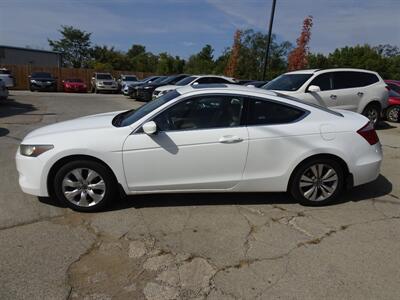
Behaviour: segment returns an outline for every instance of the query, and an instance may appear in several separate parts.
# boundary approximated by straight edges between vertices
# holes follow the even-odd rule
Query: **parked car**
[[[91,80],[91,91],[94,93],[98,93],[104,91],[117,93],[119,88],[118,89],[118,84],[115,79],[114,79],[110,73],[94,73]]]
[[[47,72],[33,72],[29,77],[29,85],[30,91],[51,91],[56,92],[57,90],[57,78],[52,76],[52,74]]]
[[[288,192],[302,204],[319,205],[330,203],[347,187],[360,185],[375,180],[379,174],[382,157],[381,145],[372,124],[362,115],[343,110],[332,110],[271,92],[234,85],[217,84],[188,86],[182,87],[146,104],[136,110],[98,114],[47,126],[30,132],[23,140],[16,155],[19,183],[24,192],[43,197],[54,196],[73,209],[83,211],[92,211],[100,209],[114,200],[119,187],[127,194],[194,192]]]
[[[133,83],[138,82],[138,77],[137,79],[136,75],[129,75],[121,74],[118,79],[117,81],[119,86],[119,90],[122,91],[124,88],[126,86]]]
[[[400,118],[399,114],[400,108],[400,81],[390,80],[385,80],[385,81],[389,88],[389,102],[388,100],[389,105],[384,112],[384,115],[388,121],[393,122],[400,122]]]
[[[267,81],[251,81],[244,84],[244,85],[248,87],[254,87],[259,88],[263,86],[269,82]]]
[[[87,91],[87,86],[83,81],[83,80],[75,78],[76,79],[66,79],[62,81],[63,89],[64,92],[75,92],[86,93]]]
[[[381,113],[388,105],[388,91],[384,82],[378,73],[370,71],[358,69],[324,69],[322,70],[304,70],[291,72],[281,75],[262,87],[268,90],[272,90],[310,102],[325,106],[344,109],[360,113],[368,117],[375,126],[380,121]]]
[[[11,73],[11,71],[5,68],[0,68],[0,78],[4,83],[7,88],[11,88],[15,87],[15,80]]]
[[[9,93],[8,88],[7,88],[5,83],[1,78],[0,80],[0,100],[7,100]]]
[[[151,83],[135,87],[136,93],[135,97],[137,100],[144,101],[151,101],[154,90],[159,87],[169,85],[173,85],[177,83],[179,81],[189,76],[189,75],[184,74],[180,74],[178,75],[174,75],[165,77],[163,80],[157,80]]]
[[[192,76],[186,77],[175,83],[175,85],[166,85],[156,88],[153,93],[153,99],[157,98],[163,95],[172,90],[174,90],[179,87],[188,85],[207,84],[216,84],[220,83],[231,84],[235,84],[237,81],[233,78],[223,76],[211,75],[194,75]]]
[[[161,77],[159,76],[151,76],[144,79],[130,84],[125,86],[123,89],[123,94],[132,98],[134,98],[135,87],[137,86],[146,84],[151,83]]]

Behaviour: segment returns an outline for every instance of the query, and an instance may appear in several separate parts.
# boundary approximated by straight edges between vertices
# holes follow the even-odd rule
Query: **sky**
[[[197,52],[207,43],[214,47],[216,57],[227,47],[231,46],[235,30],[251,28],[266,33],[270,15],[272,0],[0,0],[0,45],[5,45],[49,49],[47,38],[54,39],[60,38],[58,31],[61,25],[70,25],[92,33],[92,40],[94,44],[113,46],[118,50],[127,51],[132,44],[144,44],[146,49],[155,53],[166,52],[186,58]],[[294,44],[300,33],[302,22],[306,16],[311,15],[315,18],[310,47],[312,52],[328,53],[339,47],[367,43],[374,45],[389,43],[400,46],[400,0],[277,0],[276,12],[273,31],[280,41],[288,40]]]

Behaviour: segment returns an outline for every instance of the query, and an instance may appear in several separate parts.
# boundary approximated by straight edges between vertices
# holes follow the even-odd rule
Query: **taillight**
[[[358,130],[357,133],[361,135],[370,145],[373,145],[379,142],[379,140],[378,135],[377,135],[373,125],[371,122],[368,122],[365,126]]]

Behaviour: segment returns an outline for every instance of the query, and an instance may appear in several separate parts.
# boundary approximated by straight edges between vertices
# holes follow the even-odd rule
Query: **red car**
[[[390,90],[389,91],[389,105],[384,112],[387,120],[391,122],[398,122],[400,121],[399,117],[400,107],[400,81],[392,80],[385,80]]]
[[[62,83],[64,92],[81,92],[86,93],[87,91],[87,87],[85,83],[80,79],[66,79],[62,81]]]

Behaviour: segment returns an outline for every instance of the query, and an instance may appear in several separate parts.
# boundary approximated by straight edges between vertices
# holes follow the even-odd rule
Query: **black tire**
[[[343,168],[340,163],[333,159],[327,158],[312,158],[300,164],[294,171],[291,177],[288,190],[293,197],[293,198],[297,200],[300,204],[308,206],[320,206],[325,205],[332,202],[340,195],[343,190],[344,186],[344,172]],[[312,200],[308,199],[303,195],[305,191],[300,188],[300,178],[313,166],[322,164],[328,166],[333,169],[336,173],[337,177],[337,184],[334,190],[330,196],[324,199],[316,200]],[[322,187],[317,190],[317,197],[319,192],[322,198],[321,191]],[[309,187],[303,187],[303,189],[307,189]]]
[[[377,104],[368,104],[364,109],[362,113],[365,116],[370,119],[370,120],[376,128],[379,123],[381,118],[381,109],[379,105]]]
[[[100,91],[96,88],[98,87],[94,87],[94,93],[98,94],[99,92]]]
[[[54,179],[53,183],[53,187],[55,195],[57,199],[67,206],[76,211],[87,212],[93,212],[102,210],[110,204],[118,195],[117,191],[116,184],[114,177],[107,167],[100,163],[94,161],[86,160],[75,160],[67,163],[60,168],[57,172]],[[81,206],[70,201],[65,197],[63,190],[62,184],[65,177],[74,169],[89,169],[94,171],[100,175],[103,180],[105,184],[105,190],[103,198],[97,203],[90,206]]]
[[[400,120],[399,116],[400,110],[400,105],[394,105],[387,108],[386,113],[386,117],[389,122],[399,122]]]

